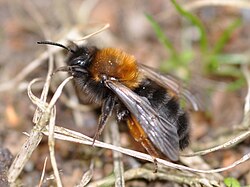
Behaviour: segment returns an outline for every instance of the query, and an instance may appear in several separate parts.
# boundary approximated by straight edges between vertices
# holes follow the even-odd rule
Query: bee
[[[179,151],[184,149],[189,145],[190,129],[189,121],[187,113],[180,107],[178,96],[182,95],[192,104],[195,109],[198,107],[193,96],[188,90],[182,89],[177,82],[172,77],[163,75],[149,67],[142,64],[138,63],[135,57],[115,48],[107,48],[99,49],[94,46],[79,46],[75,44],[74,47],[67,47],[61,44],[48,41],[42,41],[37,44],[43,44],[59,46],[67,50],[69,55],[66,61],[67,65],[59,68],[57,71],[65,71],[71,74],[74,78],[76,88],[80,93],[84,94],[86,98],[89,102],[101,105],[101,112],[94,140],[98,138],[105,126],[109,117],[114,113],[119,121],[126,121],[131,134],[136,141],[139,142],[154,159],[162,155],[166,156],[171,160],[176,162],[179,158]]]

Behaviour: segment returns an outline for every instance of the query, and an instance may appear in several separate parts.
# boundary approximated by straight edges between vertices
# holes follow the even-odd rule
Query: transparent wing
[[[182,87],[180,83],[170,75],[165,75],[161,74],[152,68],[142,64],[138,64],[140,69],[140,72],[148,78],[155,82],[159,85],[165,88],[171,89],[175,94],[179,96],[183,96],[192,106],[192,108],[196,111],[201,110],[202,108],[199,102],[196,97],[186,89]]]
[[[177,132],[177,128],[167,119],[164,117],[159,115],[152,107],[147,99],[148,98],[141,97],[125,86],[117,81],[107,80],[105,85],[110,89],[117,95],[120,100],[134,116],[145,132],[150,140],[158,149],[172,160],[174,161],[178,160],[179,148],[179,141]]]

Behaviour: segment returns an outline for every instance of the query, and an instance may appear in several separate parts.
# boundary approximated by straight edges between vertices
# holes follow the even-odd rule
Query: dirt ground
[[[200,106],[197,112],[186,106],[190,118],[191,130],[190,146],[181,153],[182,155],[198,152],[198,156],[188,157],[184,156],[175,164],[209,172],[202,173],[198,171],[186,171],[182,168],[159,165],[159,171],[155,174],[153,164],[145,159],[139,159],[130,154],[117,154],[110,149],[62,140],[55,140],[55,158],[63,186],[75,186],[80,183],[83,175],[87,186],[124,186],[121,178],[125,178],[125,186],[135,186],[139,187],[150,186],[231,186],[250,186],[250,149],[249,145],[250,75],[250,2],[241,0],[227,2],[199,0],[193,1],[176,1],[181,8],[191,13],[187,15],[176,8],[173,1],[157,0],[153,1],[111,0],[74,0],[70,1],[62,0],[26,0],[22,1],[14,0],[5,1],[0,0],[0,117],[0,186],[10,186],[7,181],[10,165],[20,151],[34,129],[33,117],[37,106],[33,104],[27,93],[30,82],[36,78],[46,78],[48,71],[48,53],[45,45],[38,45],[36,41],[47,40],[65,43],[65,40],[76,40],[96,31],[108,23],[111,27],[85,40],[90,45],[101,47],[113,47],[121,49],[135,56],[138,62],[158,69],[179,79],[197,99]],[[81,133],[89,137],[93,137],[96,131],[100,109],[96,106],[79,104],[73,87],[69,85],[64,90],[56,104],[56,125]],[[40,133],[42,139],[27,160],[18,177],[12,185],[17,186],[57,186],[56,177],[51,162],[47,136]],[[125,124],[119,124],[119,138],[114,138],[112,129],[117,127],[116,123],[107,125],[99,140],[108,143],[117,145],[128,149],[146,153],[142,146],[133,140]],[[60,73],[52,78],[48,94],[47,103],[52,98],[58,85],[67,77],[65,73]],[[63,65],[65,61],[66,52],[57,47],[52,47],[54,60],[54,69]],[[151,15],[161,28],[164,34],[170,40],[170,45],[162,43],[146,15]],[[40,99],[44,82],[32,84],[32,93]],[[115,170],[117,163],[124,167],[118,167],[120,173]],[[214,152],[208,148],[219,146]],[[203,153],[199,154],[201,150],[207,150]],[[243,162],[239,166],[236,162]]]

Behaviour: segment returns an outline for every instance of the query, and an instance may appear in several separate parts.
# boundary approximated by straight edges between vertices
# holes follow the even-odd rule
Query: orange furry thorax
[[[135,57],[127,54],[121,50],[113,48],[105,48],[97,51],[90,68],[90,70],[95,81],[100,81],[100,79],[101,75],[105,75],[109,77],[115,78],[122,83],[128,87],[132,89],[138,86],[140,81],[138,80],[140,79],[139,74],[138,68]]]

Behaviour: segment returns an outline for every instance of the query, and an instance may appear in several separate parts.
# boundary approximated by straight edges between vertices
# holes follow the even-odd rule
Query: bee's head
[[[68,66],[76,66],[80,67],[84,69],[88,68],[92,61],[95,55],[96,49],[95,47],[88,47],[84,46],[80,47],[76,46],[76,48],[73,53],[69,54],[67,61]]]
[[[89,73],[88,70],[89,66],[91,63],[94,57],[97,50],[97,48],[95,47],[84,46],[80,47],[75,44],[74,43],[74,47],[70,48],[58,43],[46,41],[41,41],[36,43],[41,44],[53,45],[61,47],[69,51],[69,55],[66,61],[67,65],[68,66],[64,66],[57,69],[56,70],[55,72],[60,71],[66,71],[70,73],[75,77],[81,77],[85,75],[85,76]]]

